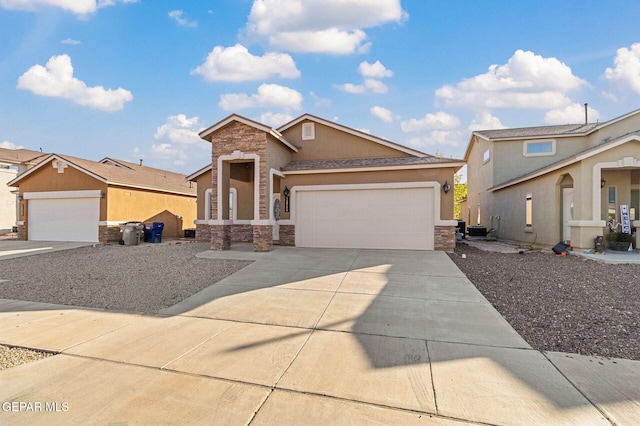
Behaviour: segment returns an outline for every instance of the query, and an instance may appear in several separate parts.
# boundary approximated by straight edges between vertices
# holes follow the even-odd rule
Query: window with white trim
[[[608,214],[607,221],[617,221],[617,186],[608,186]]]
[[[531,195],[530,193],[526,195],[525,210],[525,226],[530,229],[533,225],[533,212],[532,205],[533,207],[532,197],[532,193]]]
[[[523,145],[523,154],[525,157],[542,156],[551,156],[555,155],[556,151],[556,141],[552,139],[548,140],[541,140],[525,141]]]
[[[205,207],[204,218],[206,220],[211,220],[212,218],[212,212],[213,190],[214,189],[210,188],[205,191],[205,204],[204,209]]]
[[[490,159],[490,151],[488,148],[483,154],[483,163],[487,163]]]

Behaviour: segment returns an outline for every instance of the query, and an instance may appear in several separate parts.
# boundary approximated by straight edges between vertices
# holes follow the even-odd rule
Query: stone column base
[[[207,242],[211,241],[211,234],[210,225],[206,224],[196,224],[196,238],[195,236],[196,241],[201,242]]]
[[[455,226],[435,226],[434,235],[434,250],[454,251],[455,247]]]
[[[255,252],[267,252],[272,250],[273,242],[273,225],[253,225],[253,243]]]
[[[112,242],[116,242],[120,240],[121,236],[121,229],[119,225],[112,226],[104,225],[99,225],[99,241],[105,243]]]
[[[210,225],[211,243],[211,250],[229,250],[231,247],[230,230],[230,226],[226,225]]]
[[[27,228],[25,224],[24,223],[16,225],[18,229],[17,234],[17,239],[22,241],[26,241],[27,239]]]
[[[295,225],[280,225],[279,229],[280,245],[287,246],[295,246]]]

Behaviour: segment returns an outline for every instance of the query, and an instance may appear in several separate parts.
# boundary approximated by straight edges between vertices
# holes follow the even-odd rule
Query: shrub
[[[632,235],[618,231],[614,232],[610,232],[610,233],[606,235],[606,238],[607,242],[625,242],[632,243],[634,240]]]

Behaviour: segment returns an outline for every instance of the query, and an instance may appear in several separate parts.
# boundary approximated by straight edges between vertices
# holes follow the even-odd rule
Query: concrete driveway
[[[70,242],[56,242],[34,241],[22,241],[11,239],[0,239],[0,260],[8,259],[27,256],[40,254],[92,245],[96,243]]]
[[[19,402],[0,407],[0,424],[43,423],[238,424],[472,424],[633,424],[640,416],[640,362],[620,360],[602,360],[574,355],[540,353],[531,349],[453,264],[444,252],[279,248],[272,252],[257,254],[242,250],[202,253],[200,257],[255,258],[255,263],[155,316],[138,316],[0,299],[0,343],[56,351],[59,355],[0,372],[0,402]],[[42,402],[42,409],[27,411],[28,402]]]

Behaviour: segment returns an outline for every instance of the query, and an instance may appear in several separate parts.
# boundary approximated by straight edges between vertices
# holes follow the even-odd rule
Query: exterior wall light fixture
[[[451,188],[447,181],[446,180],[442,188],[443,191],[446,195],[449,192]]]

